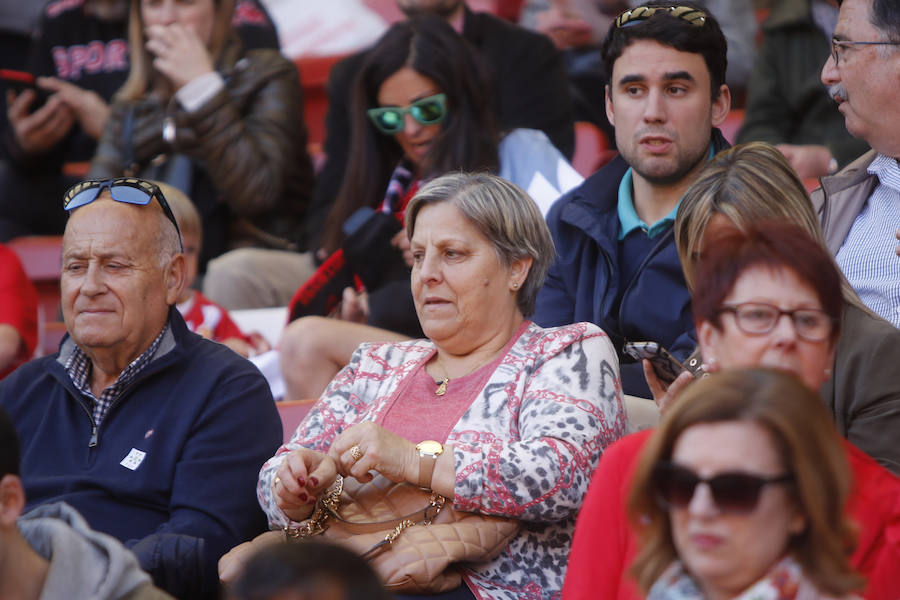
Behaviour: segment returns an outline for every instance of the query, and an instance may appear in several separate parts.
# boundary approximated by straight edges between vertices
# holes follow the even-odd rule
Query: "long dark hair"
[[[492,101],[490,73],[473,47],[440,18],[430,15],[422,15],[394,24],[369,52],[355,80],[351,100],[351,135],[350,152],[344,178],[325,227],[322,246],[333,252],[343,241],[342,224],[355,210],[364,206],[376,206],[383,198],[390,176],[404,152],[393,137],[379,133],[367,118],[366,109],[378,106],[377,97],[381,85],[393,74],[406,66],[433,80],[447,97],[448,115],[426,156],[418,168],[420,177],[428,178],[456,170],[475,171],[496,170],[499,164],[497,149],[499,140]]]

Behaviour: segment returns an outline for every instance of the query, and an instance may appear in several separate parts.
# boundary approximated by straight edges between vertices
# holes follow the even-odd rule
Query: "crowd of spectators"
[[[504,551],[452,566],[454,576],[432,597],[446,600],[535,598],[896,600],[900,595],[900,453],[896,441],[900,417],[900,220],[900,8],[894,0],[493,0],[371,0],[341,4],[370,37],[329,69],[324,143],[308,144],[303,78],[277,29],[291,8],[274,0],[50,0],[36,3],[0,2],[0,79],[5,117],[0,137],[0,598],[384,598],[382,564],[323,542],[286,543],[322,520],[323,500],[346,480],[393,482],[429,491],[435,505],[516,525]],[[10,239],[36,235],[60,236],[60,316],[66,332],[55,352],[40,357],[39,333],[47,315]],[[228,311],[288,306],[288,322],[276,347],[237,326]],[[575,122],[589,121],[615,152],[584,179],[569,162],[586,149]],[[277,407],[282,399],[304,402],[309,411],[295,431],[282,431]],[[386,10],[393,23],[374,24],[372,8]],[[424,598],[400,589],[393,598]]]

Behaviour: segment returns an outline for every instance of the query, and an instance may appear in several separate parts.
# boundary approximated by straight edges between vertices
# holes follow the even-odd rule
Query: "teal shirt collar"
[[[675,219],[681,199],[676,205],[666,216],[651,225],[644,223],[636,212],[633,200],[633,170],[630,166],[619,183],[617,210],[619,222],[618,241],[622,240],[635,229],[642,229],[651,240],[661,234],[671,226]],[[716,153],[711,143],[707,159],[710,160]]]

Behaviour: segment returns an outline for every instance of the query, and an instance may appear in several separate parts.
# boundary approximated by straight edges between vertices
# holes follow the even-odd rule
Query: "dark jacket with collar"
[[[190,332],[177,310],[170,310],[170,330],[150,364],[137,376],[94,432],[91,404],[75,387],[63,365],[74,349],[74,341],[66,336],[58,354],[28,362],[0,383],[0,405],[10,414],[22,441],[22,477],[30,507],[53,501],[65,501],[81,513],[93,529],[110,534],[134,548],[143,567],[161,584],[175,568],[202,567],[206,581],[215,590],[217,560],[225,551],[265,529],[265,518],[258,505],[255,490],[259,468],[278,448],[282,439],[281,424],[266,381],[253,365],[229,349]],[[146,453],[134,470],[120,464],[127,456],[139,456]],[[204,556],[191,555],[205,546]]]
[[[565,156],[571,158],[574,148],[574,114],[566,70],[559,53],[547,37],[512,24],[486,13],[472,12],[466,8],[462,36],[474,46],[494,75],[494,106],[501,132],[522,128],[541,129]],[[348,158],[351,129],[350,106],[352,85],[368,54],[364,51],[345,58],[333,67],[328,84],[329,103],[326,118],[327,137],[323,149],[327,158],[317,178],[307,225],[310,240],[317,239],[340,187]]]
[[[758,51],[749,83],[746,116],[738,137],[738,142],[763,141],[773,144],[813,144],[827,146],[840,165],[845,165],[868,149],[866,142],[853,138],[848,132],[836,104],[827,93],[820,79],[822,67],[830,52],[829,40],[814,21],[811,12],[811,0],[780,0],[774,4],[769,17],[762,26],[763,40]]]
[[[630,281],[621,281],[618,268],[618,187],[629,165],[620,155],[578,187],[561,197],[550,209],[546,219],[556,247],[557,256],[538,295],[533,321],[545,328],[581,321],[594,322],[608,334],[619,354],[623,389],[626,394],[650,397],[640,364],[623,354],[622,348],[625,341],[656,341],[681,360],[689,355],[696,345],[690,298],[683,275],[671,227],[657,237],[655,245]],[[729,146],[717,128],[712,138],[716,153]],[[616,311],[616,298],[622,299]]]

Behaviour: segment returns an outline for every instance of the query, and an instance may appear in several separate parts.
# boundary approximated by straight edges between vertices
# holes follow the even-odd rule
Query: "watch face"
[[[441,454],[443,450],[443,446],[438,442],[431,440],[421,441],[417,446],[417,448],[421,453],[431,455],[437,455]]]

